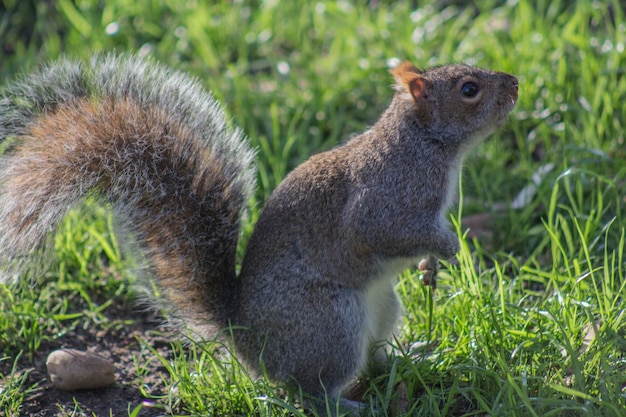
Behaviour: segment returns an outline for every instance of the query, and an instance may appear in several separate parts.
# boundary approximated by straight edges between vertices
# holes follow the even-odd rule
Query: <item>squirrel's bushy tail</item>
[[[240,130],[231,128],[216,100],[195,81],[185,75],[135,57],[107,55],[94,57],[90,62],[59,61],[5,87],[0,94],[0,281],[19,278],[29,266],[29,257],[45,244],[47,235],[85,195],[94,193],[107,199],[142,250],[148,271],[154,278],[168,309],[196,329],[205,332],[214,323],[222,326],[227,323],[232,298],[236,294],[235,257],[241,215],[254,188],[253,153]]]

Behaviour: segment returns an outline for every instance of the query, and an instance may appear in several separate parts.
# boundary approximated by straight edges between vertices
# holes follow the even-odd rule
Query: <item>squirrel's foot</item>
[[[314,410],[321,416],[325,415],[328,417],[334,417],[343,416],[358,417],[365,408],[365,403],[344,398],[340,398],[336,400],[330,400],[327,398],[320,398],[312,400],[308,400],[304,402],[305,408]]]
[[[425,286],[430,286],[434,290],[436,289],[437,273],[438,275],[439,265],[438,260],[434,257],[429,255],[429,256],[421,260],[418,265],[418,270],[422,271],[422,284]]]
[[[349,416],[359,416],[364,409],[366,408],[365,403],[358,401],[351,400],[343,398],[339,400],[340,413],[345,413]]]

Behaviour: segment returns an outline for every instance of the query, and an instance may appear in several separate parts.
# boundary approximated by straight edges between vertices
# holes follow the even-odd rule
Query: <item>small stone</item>
[[[46,365],[51,381],[56,388],[66,391],[95,389],[104,387],[113,383],[115,379],[114,367],[110,361],[95,354],[73,349],[60,349],[50,353],[46,361]]]

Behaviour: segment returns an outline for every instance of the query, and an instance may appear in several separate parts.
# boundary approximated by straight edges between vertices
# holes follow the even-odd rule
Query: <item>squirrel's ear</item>
[[[429,94],[429,83],[424,78],[419,70],[409,62],[406,61],[390,71],[396,82],[396,91],[407,93],[412,99],[416,109],[416,113],[422,122],[428,124],[433,122],[435,110],[435,106]]]
[[[410,80],[421,72],[412,64],[408,61],[404,61],[404,62],[392,69],[390,71],[394,78],[398,87],[402,87],[407,85]]]
[[[424,98],[426,90],[426,84],[424,80],[420,75],[421,73],[414,65],[407,61],[406,61],[390,71],[396,82],[396,89],[399,91],[404,91],[410,93],[414,100],[417,102]]]

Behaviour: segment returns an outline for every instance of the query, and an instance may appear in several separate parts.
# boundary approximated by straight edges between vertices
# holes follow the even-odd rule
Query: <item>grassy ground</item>
[[[311,154],[326,149],[373,122],[392,96],[387,68],[405,57],[422,67],[455,61],[511,72],[520,79],[520,100],[507,125],[467,159],[463,173],[461,204],[450,213],[463,247],[455,261],[444,265],[436,294],[421,286],[415,270],[402,274],[398,285],[407,313],[394,344],[395,354],[382,375],[366,380],[368,415],[383,415],[395,408],[406,408],[398,416],[626,416],[626,147],[624,137],[626,118],[626,18],[620,1],[477,1],[466,7],[463,2],[233,1],[128,1],[60,0],[47,2],[5,1],[0,4],[0,81],[28,67],[63,54],[81,57],[103,50],[135,50],[198,76],[218,97],[258,150],[259,188],[245,232],[249,234],[262,203],[288,171]],[[70,216],[55,240],[56,259],[37,282],[0,287],[0,415],[21,415],[35,396],[51,392],[37,371],[51,346],[67,345],[84,332],[115,334],[141,320],[132,313],[132,262],[120,251],[107,210],[90,205]],[[300,415],[286,392],[263,381],[253,381],[220,347],[173,344],[159,350],[141,335],[131,363],[134,377],[125,386],[146,396],[161,415]],[[90,415],[88,401],[74,399],[75,407],[55,406],[39,415]],[[145,403],[130,401],[123,404],[124,415],[143,415],[149,411]],[[147,382],[157,360],[158,382]]]

